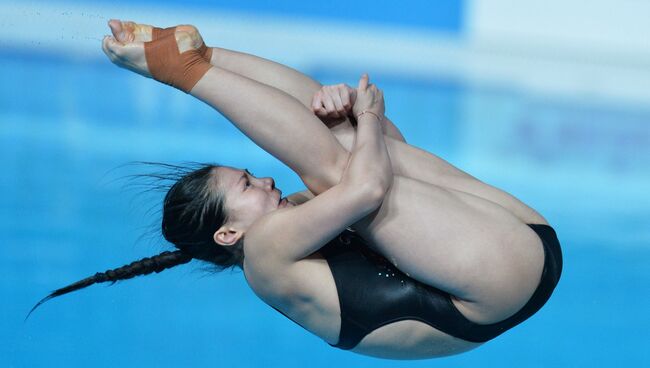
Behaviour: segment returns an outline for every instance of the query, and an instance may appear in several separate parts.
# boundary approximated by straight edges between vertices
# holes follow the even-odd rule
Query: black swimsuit
[[[554,230],[549,225],[529,224],[542,240],[545,257],[543,271],[539,285],[530,299],[523,308],[509,318],[497,323],[482,325],[470,321],[459,312],[453,304],[448,293],[412,279],[397,269],[384,258],[368,248],[362,238],[354,233],[346,230],[319,250],[327,261],[334,278],[339,298],[341,314],[341,325],[338,344],[332,346],[344,349],[352,349],[368,334],[379,327],[402,320],[416,320],[426,323],[439,330],[455,337],[472,342],[485,342],[499,335],[527,319],[541,308],[549,298],[558,282],[562,267],[562,256],[559,242]]]

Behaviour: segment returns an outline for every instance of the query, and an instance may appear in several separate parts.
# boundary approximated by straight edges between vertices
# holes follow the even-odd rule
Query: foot
[[[153,26],[135,23],[130,21],[110,20],[108,24],[112,32],[112,36],[105,36],[102,43],[102,48],[105,53],[113,63],[121,67],[150,78],[152,77],[147,65],[144,48],[144,42],[151,42]],[[195,27],[188,25],[182,25],[177,27],[174,34],[176,39],[177,45],[180,53],[194,49],[198,49],[203,45],[203,41],[198,31]]]
[[[140,24],[130,21],[123,21],[112,19],[108,23],[114,37],[116,39],[121,42],[147,42],[152,41],[152,34],[153,26],[145,24]],[[191,25],[179,25],[174,28],[179,32],[186,32],[192,36],[193,41],[201,43],[201,36],[197,28]]]
[[[148,42],[152,40],[152,26],[144,24],[140,24],[130,21],[123,21],[112,19],[108,23],[114,38],[120,42]]]

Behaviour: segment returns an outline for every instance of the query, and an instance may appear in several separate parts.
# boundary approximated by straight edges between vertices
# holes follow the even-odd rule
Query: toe
[[[132,31],[129,27],[128,22],[121,22],[121,21],[113,19],[109,21],[109,26],[111,29],[113,35],[117,41],[124,43],[131,42],[135,39]]]
[[[109,26],[113,35],[113,36],[117,37],[117,36],[122,30],[122,24],[119,20],[113,19],[111,19],[108,23]]]
[[[102,41],[102,49],[107,56],[108,56],[111,61],[114,61],[114,55],[109,45],[110,45],[112,36],[105,35]]]

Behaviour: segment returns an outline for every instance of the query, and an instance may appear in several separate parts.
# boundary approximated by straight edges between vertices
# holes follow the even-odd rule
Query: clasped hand
[[[374,85],[369,83],[368,77],[365,73],[360,79],[358,88],[354,89],[346,84],[341,84],[324,86],[313,95],[311,107],[315,114],[324,121],[343,119],[349,116],[351,112],[356,116],[364,110],[372,112],[381,118],[384,116],[384,107],[383,92]]]

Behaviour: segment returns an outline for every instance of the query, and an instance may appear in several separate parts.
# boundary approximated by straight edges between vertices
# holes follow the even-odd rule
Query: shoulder
[[[336,286],[326,259],[317,252],[304,259],[293,263],[290,267],[270,270],[266,266],[259,267],[260,259],[249,259],[245,261],[243,269],[248,283],[255,294],[264,302],[315,335],[331,343],[336,343],[340,328],[340,316],[339,301]]]
[[[244,257],[243,264],[243,271],[248,283],[257,295],[266,301],[273,295],[283,295],[288,296],[296,290],[292,271],[298,261],[292,261],[285,257],[277,250],[281,245],[272,233],[279,231],[275,225],[277,221],[281,211],[288,211],[292,209],[286,208],[268,214],[255,222],[248,231],[243,240]]]
[[[243,272],[248,284],[256,295],[266,303],[286,312],[300,305],[309,304],[315,298],[315,294],[319,289],[313,270],[316,259],[324,260],[317,253],[299,261],[287,261],[286,257],[280,256],[264,243],[250,239],[245,239],[244,248]]]

